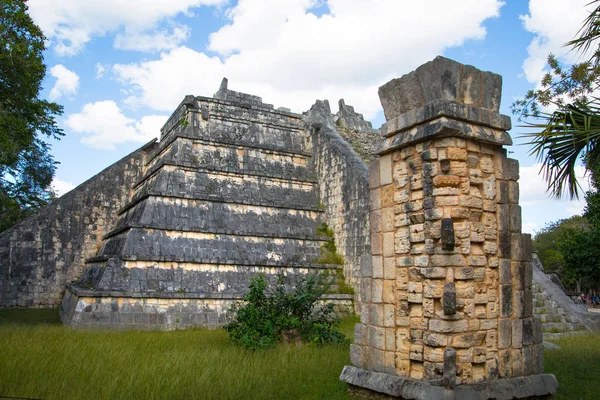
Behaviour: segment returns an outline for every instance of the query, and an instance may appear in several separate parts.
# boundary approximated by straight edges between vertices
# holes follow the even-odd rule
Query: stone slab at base
[[[340,377],[341,381],[348,383],[352,389],[362,389],[373,392],[375,398],[383,396],[394,398],[410,400],[425,400],[438,399],[449,400],[453,399],[468,400],[486,400],[490,399],[503,400],[531,398],[544,398],[555,393],[558,388],[558,382],[553,374],[542,374],[496,380],[466,385],[459,385],[451,389],[440,386],[435,386],[429,383],[378,372],[370,371],[350,366],[345,366]],[[360,394],[364,397],[365,391]]]
[[[89,290],[68,283],[65,295],[60,307],[60,317],[63,324],[74,327],[93,329],[154,330],[172,330],[198,327],[205,328],[217,328],[228,322],[231,316],[229,312],[232,305],[242,300],[243,295],[228,295],[216,293],[209,294],[203,293],[138,293],[108,292]],[[323,301],[334,303],[336,309],[341,315],[353,311],[352,295],[336,294],[326,295]]]

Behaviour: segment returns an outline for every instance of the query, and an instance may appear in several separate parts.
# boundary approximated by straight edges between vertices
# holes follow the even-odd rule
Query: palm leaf
[[[542,163],[541,171],[547,183],[549,192],[559,199],[566,192],[570,198],[579,198],[579,192],[580,186],[577,181],[575,169],[577,162],[585,156],[585,164],[588,169],[600,162],[600,103],[599,98],[594,98],[592,102],[584,105],[575,103],[564,105],[557,104],[558,110],[550,114],[546,113],[539,116],[543,123],[532,123],[525,125],[536,132],[526,133],[522,136],[529,139],[528,144],[532,146],[530,154],[535,156]]]
[[[600,38],[600,6],[597,6],[584,21],[583,24],[578,33],[579,37],[568,42],[565,46],[572,46],[575,50],[581,54],[586,54],[592,45],[597,45],[596,40]],[[600,60],[600,55],[597,50],[591,57],[595,60],[596,65]],[[585,5],[588,6],[600,3],[600,0],[594,0]]]

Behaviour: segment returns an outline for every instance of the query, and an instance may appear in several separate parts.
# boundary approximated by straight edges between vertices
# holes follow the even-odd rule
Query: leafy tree
[[[564,263],[563,280],[568,284],[572,284],[581,279],[584,288],[597,288],[600,284],[600,248],[597,243],[600,238],[598,230],[589,225],[582,229],[577,229],[573,227],[568,227],[561,232],[558,244],[558,249],[562,256]]]
[[[55,116],[62,114],[62,106],[39,98],[41,89],[41,84],[46,72],[42,54],[45,49],[45,37],[26,12],[28,8],[24,0],[3,0],[0,4],[0,232],[23,218],[31,214],[48,202],[53,196],[50,186],[55,172],[55,163],[49,152],[51,146],[43,139],[50,138],[58,139],[63,133],[56,123]]]
[[[562,238],[563,231],[567,229],[578,230],[582,230],[586,228],[588,224],[586,219],[580,216],[575,216],[570,218],[557,221],[558,222],[549,223],[536,234],[533,240],[533,245],[545,270],[562,274],[564,273],[565,262],[559,247],[559,243]]]
[[[589,288],[595,288],[600,286],[600,245],[600,231],[599,226],[592,223],[588,215],[576,216],[549,224],[536,234],[533,244],[545,269],[559,274],[566,285],[572,285],[579,281],[583,282],[583,286]]]
[[[582,61],[569,67],[565,66],[551,53],[548,58],[549,71],[545,75],[538,90],[529,90],[524,99],[513,102],[512,111],[522,118],[535,118],[538,122],[528,124],[533,130],[525,136],[530,137],[530,143],[533,147],[531,152],[540,160],[549,191],[558,198],[566,192],[571,198],[579,196],[578,184],[574,167],[581,158],[588,169],[600,163],[600,99],[593,94],[599,89],[600,79],[600,44],[597,40],[600,36],[600,0],[594,0],[587,5],[597,5],[584,22],[576,38],[565,45],[581,55]],[[549,113],[542,111],[542,107],[554,107],[556,111]]]
[[[584,214],[589,220],[591,225],[600,230],[600,164],[597,164],[589,168],[590,174],[590,190],[585,194],[586,205],[584,210]]]

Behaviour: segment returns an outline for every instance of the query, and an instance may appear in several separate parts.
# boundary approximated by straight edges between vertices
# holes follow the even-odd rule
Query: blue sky
[[[574,61],[574,55],[561,46],[575,35],[587,13],[584,7],[590,0],[430,0],[418,2],[403,0],[103,0],[29,0],[30,14],[49,39],[45,59],[48,69],[43,96],[64,105],[64,115],[58,119],[67,136],[53,143],[52,153],[59,163],[54,188],[63,192],[81,183],[159,134],[160,127],[186,94],[210,96],[217,90],[222,77],[227,76],[232,89],[262,96],[264,101],[302,113],[317,99],[329,99],[333,105],[342,97],[378,127],[384,122],[376,88],[393,78],[401,76],[439,55],[501,74],[504,82],[501,112],[509,115],[511,102],[539,83],[548,52],[555,52],[567,63]],[[536,162],[518,137],[523,131],[514,117],[512,135],[516,145],[509,149],[521,165],[521,197],[524,231],[533,232],[549,222],[582,212],[583,201],[554,200],[548,197]]]

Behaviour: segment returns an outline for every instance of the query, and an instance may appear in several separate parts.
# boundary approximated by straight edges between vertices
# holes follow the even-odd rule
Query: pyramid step
[[[576,322],[577,323],[573,323],[573,331],[587,331],[587,328],[582,323]]]
[[[547,308],[544,306],[534,306],[534,314],[547,314],[548,312]]]
[[[334,286],[337,282],[336,271],[343,267],[338,265],[311,264],[301,267],[276,267],[245,265],[229,265],[165,262],[129,261],[111,259],[109,262],[88,264],[78,284],[81,288],[104,292],[111,292],[112,296],[121,297],[127,295],[131,296],[137,293],[143,295],[165,297],[169,296],[193,298],[229,298],[240,299],[248,290],[252,278],[262,275],[272,287],[276,282],[279,274],[283,274],[288,288],[294,287],[309,274],[321,273],[323,281]]]
[[[560,333],[568,331],[573,331],[573,324],[568,323],[556,322],[548,322],[544,324],[543,323],[542,328],[543,332],[554,333]]]
[[[203,232],[212,233],[248,235],[286,238],[309,239],[315,239],[317,228],[322,219],[322,212],[229,203],[216,202],[206,200],[178,199],[169,197],[151,196],[136,204],[121,215],[114,229],[105,236],[106,239],[132,227],[141,227],[159,229]]]
[[[255,107],[248,107],[237,102],[225,101],[218,99],[203,97],[197,97],[199,109],[200,109],[199,116],[203,121],[217,119],[223,119],[236,122],[261,124],[298,130],[302,130],[302,115],[273,109],[271,105],[265,105],[269,108]]]
[[[546,300],[546,296],[542,293],[536,293],[534,297],[535,300],[542,302]]]
[[[539,300],[534,298],[533,301],[534,306],[537,307],[546,307],[547,309],[548,302],[545,300]]]
[[[544,323],[548,322],[547,319],[547,315],[545,314],[536,314],[535,316],[540,319],[541,322]]]
[[[99,259],[105,259],[117,256],[124,260],[171,261],[229,264],[246,264],[272,266],[299,266],[312,263],[319,259],[321,252],[320,247],[326,242],[322,240],[307,240],[219,234],[136,228],[132,228],[105,240],[98,254]]]
[[[566,322],[566,320],[563,315],[552,312],[552,313],[547,314],[546,320],[550,323],[561,323]]]
[[[590,333],[587,331],[570,331],[566,332],[544,332],[543,335],[544,340],[549,341],[553,341],[558,340],[564,337],[575,336],[587,335]]]
[[[265,123],[258,120],[249,121],[244,119],[210,116],[208,122],[204,121],[199,114],[193,121],[192,126],[184,129],[180,132],[186,132],[186,136],[209,140],[221,143],[249,146],[267,149],[301,153],[311,151],[310,144],[306,139],[307,135],[299,124],[285,126]],[[179,135],[175,131],[171,136]]]
[[[190,167],[228,172],[249,174],[304,181],[314,181],[314,174],[310,169],[311,157],[305,154],[298,154],[211,142],[206,140],[181,137],[176,137],[167,146],[148,163],[147,170],[143,180],[153,173],[161,164],[178,165],[190,168]]]
[[[65,324],[85,328],[152,330],[167,330],[184,329],[196,327],[216,328],[228,322],[232,315],[230,310],[241,298],[201,296],[194,297],[185,293],[136,293],[134,297],[131,293],[107,292],[95,291],[68,284],[65,299],[61,305],[61,318]],[[334,308],[338,313],[348,314],[352,312],[352,306],[353,296],[346,294],[329,294],[323,296],[321,302],[325,301],[334,304]]]
[[[312,183],[257,176],[202,170],[188,169],[166,165],[146,180],[137,190],[130,203],[119,212],[122,213],[142,199],[150,195],[158,195],[188,199],[202,199],[243,204],[251,204],[286,208],[318,210],[318,195],[316,185]]]

